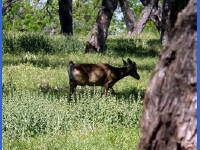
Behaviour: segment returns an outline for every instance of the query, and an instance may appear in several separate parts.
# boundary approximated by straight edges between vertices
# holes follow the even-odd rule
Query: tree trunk
[[[154,23],[156,27],[158,30],[159,32],[161,29],[161,14],[162,10],[161,5],[158,0],[141,0],[142,5],[143,3],[144,8],[137,23],[136,23],[134,28],[135,28],[133,33],[132,34],[132,35],[136,35],[141,33],[143,30],[149,18],[150,19],[154,22]]]
[[[127,31],[128,35],[132,35],[131,34],[134,30],[134,24],[136,23],[136,19],[134,13],[130,8],[128,4],[128,1],[126,0],[119,0],[119,1],[121,8],[121,9],[123,13],[127,29]]]
[[[154,23],[159,32],[160,32],[161,28],[161,21],[162,11],[162,7],[158,0],[153,0],[153,11],[151,11],[150,18]],[[152,1],[146,0],[140,0],[144,7],[148,5],[150,5],[148,4]]]
[[[173,0],[163,0],[162,13],[161,30],[161,34],[160,39],[162,44],[165,45],[167,43],[170,30],[173,28],[176,21],[178,12],[180,12],[187,4],[189,0],[182,0],[182,3],[177,2],[179,1]]]
[[[141,1],[144,6],[144,8],[142,12],[138,21],[136,23],[135,15],[134,17],[134,12],[132,11],[128,5],[128,4],[127,0],[119,0],[125,20],[126,25],[127,29],[128,35],[135,35],[140,34],[143,30],[149,18],[153,21],[159,31],[160,31],[161,23],[161,6],[159,2],[158,4],[158,0],[148,0],[150,1],[145,0],[141,0]],[[152,10],[153,8],[153,12]]]
[[[161,31],[161,23],[162,11],[162,7],[160,3],[156,4],[155,3],[155,8],[153,8],[153,10],[150,15],[150,19],[152,20],[156,27],[159,32]]]
[[[119,0],[103,0],[102,5],[98,13],[98,15],[96,21],[92,30],[91,36],[89,38],[87,42],[85,51],[88,52],[102,52],[105,42],[107,38],[109,25],[112,18],[114,12],[117,7],[118,1]]]
[[[59,15],[61,27],[61,33],[66,34],[73,34],[72,19],[72,0],[58,0],[59,4]]]
[[[151,2],[149,5],[145,6],[140,15],[139,20],[135,23],[134,28],[134,30],[131,34],[132,36],[140,34],[143,30],[148,20],[152,10],[153,6],[153,5]]]
[[[169,29],[170,31],[169,24],[169,6],[170,8],[169,3],[169,1],[167,0],[163,0],[162,9],[162,14],[161,27],[160,40],[163,45],[166,43],[167,43],[168,39]]]
[[[185,9],[178,14],[177,10],[175,11],[170,10],[171,14],[169,15],[179,14],[178,17],[172,26],[168,36],[169,37],[167,43],[164,47],[159,61],[152,74],[146,93],[143,106],[143,114],[140,122],[141,128],[141,138],[138,146],[138,150],[192,150],[197,149],[197,54],[197,5],[197,1],[191,0],[190,1]],[[183,3],[183,1],[175,0],[175,4],[174,8],[176,8]]]
[[[6,1],[4,4],[3,2],[2,11],[2,15],[4,16],[5,15],[11,10],[12,4],[17,2],[17,0],[10,0]]]

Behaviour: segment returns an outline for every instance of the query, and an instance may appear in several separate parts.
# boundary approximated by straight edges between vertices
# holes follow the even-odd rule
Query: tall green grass
[[[142,101],[140,96],[134,98],[131,94],[129,98],[121,97],[119,98],[111,95],[105,96],[97,90],[92,91],[88,90],[84,90],[81,94],[77,94],[73,96],[73,102],[68,104],[68,97],[63,95],[58,97],[55,95],[46,95],[41,93],[35,92],[31,93],[27,91],[14,91],[3,97],[4,102],[2,107],[3,111],[3,131],[5,137],[13,138],[21,135],[32,136],[40,134],[51,133],[56,133],[60,131],[65,132],[72,130],[83,129],[93,129],[100,128],[101,126],[105,127],[118,128],[138,128],[138,120],[141,114],[141,105]]]
[[[2,80],[3,88],[2,107],[3,113],[2,117],[3,121],[2,127],[3,139],[3,148],[6,149],[97,149],[135,149],[139,138],[139,120],[142,110],[142,105],[145,92],[151,73],[159,58],[160,48],[159,39],[155,35],[147,34],[132,38],[128,37],[115,38],[109,37],[102,54],[85,54],[84,49],[87,38],[74,36],[52,36],[36,33],[7,33],[3,32]],[[72,97],[72,102],[68,104],[69,86],[69,80],[67,70],[68,62],[71,60],[77,63],[108,63],[114,66],[118,67],[122,66],[122,58],[126,59],[129,58],[136,62],[141,79],[138,81],[131,77],[127,77],[117,82],[114,88],[116,95],[109,94],[105,96],[101,87],[77,87],[77,91]]]
[[[7,32],[3,31],[2,37],[2,49],[3,53],[31,52],[32,53],[53,53],[57,52],[61,53],[76,52],[81,50],[84,49],[85,45],[85,44],[80,37],[79,40],[77,36],[62,36],[64,35],[56,36],[51,36],[39,33],[29,32],[25,33]]]

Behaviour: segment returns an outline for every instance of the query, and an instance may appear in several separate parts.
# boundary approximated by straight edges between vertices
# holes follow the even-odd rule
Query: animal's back
[[[72,77],[74,81],[79,85],[102,85],[106,82],[108,73],[110,72],[109,67],[111,65],[105,64],[75,64],[70,68],[72,69],[68,69],[72,72],[69,72],[69,76],[70,74],[71,76],[70,80]]]

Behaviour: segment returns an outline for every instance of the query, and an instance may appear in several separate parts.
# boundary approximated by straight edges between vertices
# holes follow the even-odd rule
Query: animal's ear
[[[127,62],[128,60],[128,64],[132,64],[132,62],[128,57]]]
[[[131,63],[135,66],[136,66],[136,63],[134,62]]]
[[[69,64],[74,65],[73,61],[70,61]]]
[[[125,67],[127,64],[125,60],[123,58],[122,60]]]

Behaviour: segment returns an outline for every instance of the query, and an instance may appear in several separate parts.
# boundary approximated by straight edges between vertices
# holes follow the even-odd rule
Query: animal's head
[[[137,72],[137,67],[135,62],[132,62],[128,57],[127,62],[124,60],[123,61],[124,67],[128,67],[127,68],[129,75],[137,79],[138,81],[140,78],[140,77],[138,73]]]

